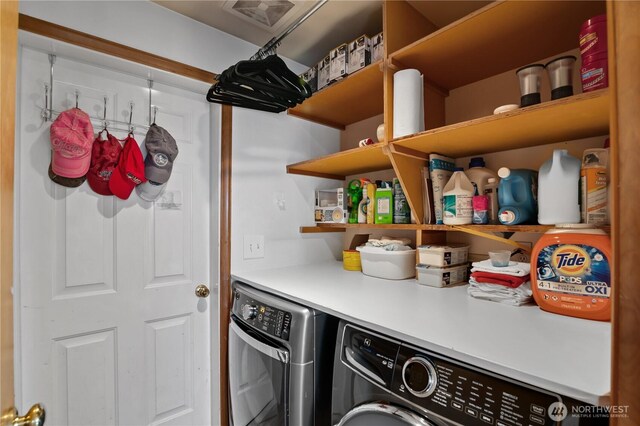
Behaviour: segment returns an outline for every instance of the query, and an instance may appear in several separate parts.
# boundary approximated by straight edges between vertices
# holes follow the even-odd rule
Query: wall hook
[[[156,120],[158,109],[158,107],[157,106],[153,106],[153,120],[152,124],[156,124]]]
[[[49,120],[49,84],[45,83],[44,86],[45,93],[44,95],[45,105],[42,111],[41,115],[45,122]]]
[[[79,90],[76,89],[74,92],[75,94],[75,107],[77,110],[78,106],[78,102],[80,93]]]
[[[106,130],[109,124],[106,117],[107,117],[107,106],[108,98],[109,97],[105,96],[103,98],[104,105],[103,106],[103,130]]]
[[[129,132],[132,133],[133,133],[134,129],[134,126],[132,126],[132,118],[134,105],[135,105],[133,101],[130,101],[129,104],[130,108],[129,123]]]

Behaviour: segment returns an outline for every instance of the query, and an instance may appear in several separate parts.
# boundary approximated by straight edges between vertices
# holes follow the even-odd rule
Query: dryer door
[[[343,417],[337,426],[437,426],[435,423],[407,409],[397,406],[376,402],[374,403],[367,403],[354,408]]]

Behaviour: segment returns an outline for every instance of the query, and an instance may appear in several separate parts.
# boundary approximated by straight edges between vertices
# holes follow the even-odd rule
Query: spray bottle
[[[348,194],[348,203],[349,215],[348,222],[352,224],[358,223],[358,208],[360,201],[362,197],[362,183],[360,179],[354,179],[349,182],[347,190]]]

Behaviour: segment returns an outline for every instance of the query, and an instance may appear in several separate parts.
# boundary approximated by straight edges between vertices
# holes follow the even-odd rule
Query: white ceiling
[[[363,34],[374,35],[382,30],[382,0],[330,0],[284,40],[278,50],[279,54],[309,66],[316,64],[332,49],[342,43],[350,41]],[[154,0],[154,2],[186,16],[257,45],[261,46],[282,32],[301,15],[312,7],[317,2],[309,0],[288,0],[296,5],[269,31],[266,27],[251,22],[241,15],[237,15],[230,11],[236,0],[193,1],[189,0]],[[485,5],[490,1],[472,0],[451,0],[433,1],[409,0],[410,4],[440,28]],[[262,3],[269,4],[279,3],[283,0],[255,0],[256,4]]]

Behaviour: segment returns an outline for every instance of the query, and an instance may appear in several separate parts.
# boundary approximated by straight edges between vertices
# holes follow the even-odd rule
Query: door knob
[[[16,408],[13,407],[5,411],[0,418],[0,426],[43,426],[45,421],[45,408],[40,404],[34,404],[25,415],[20,417]]]
[[[205,285],[204,284],[200,284],[196,287],[195,292],[196,296],[200,298],[205,298],[209,296],[210,292],[209,288]]]

